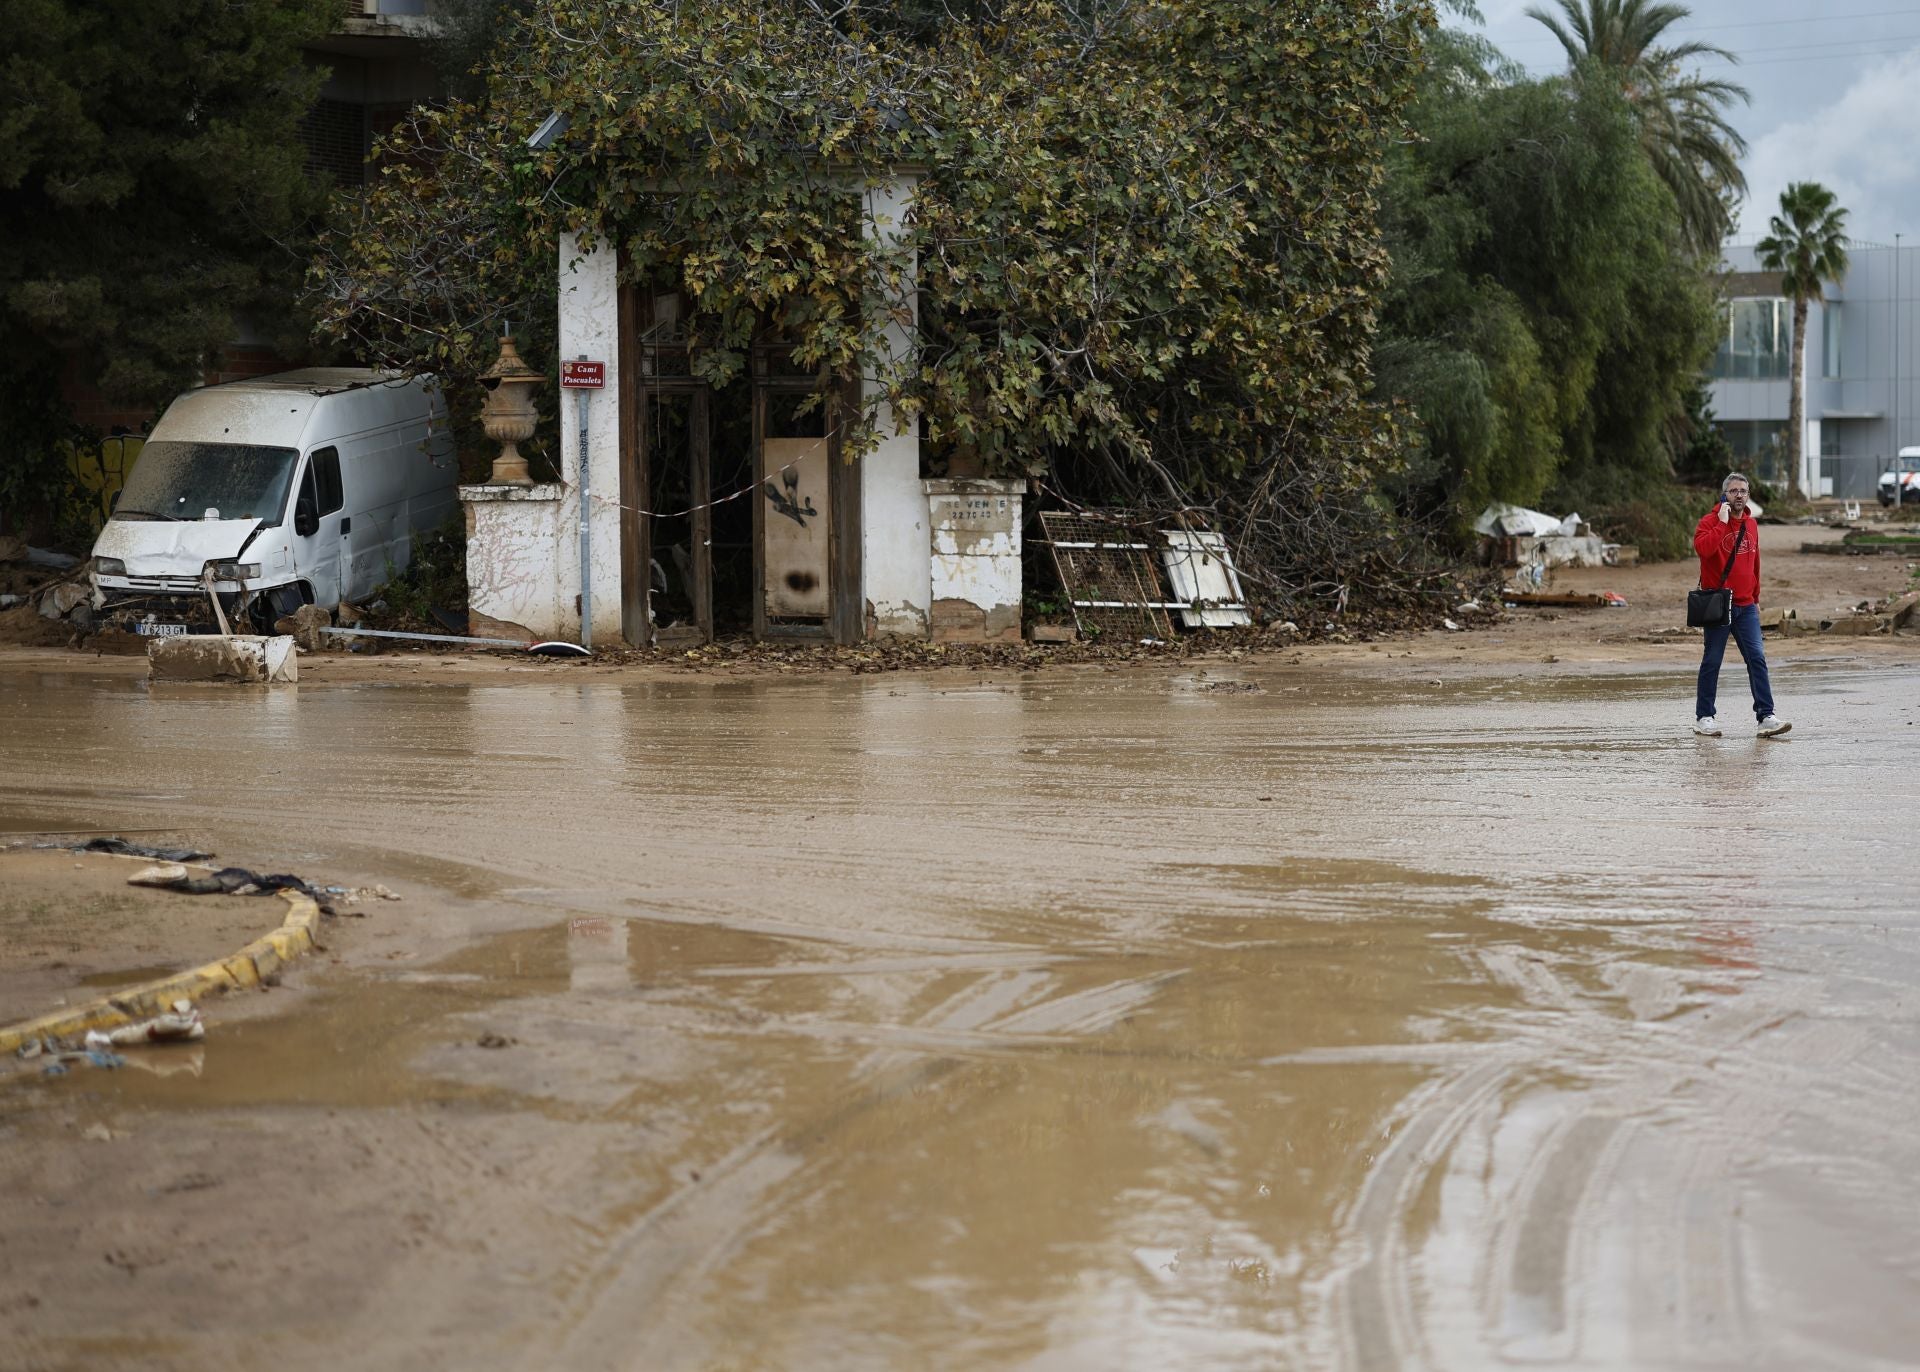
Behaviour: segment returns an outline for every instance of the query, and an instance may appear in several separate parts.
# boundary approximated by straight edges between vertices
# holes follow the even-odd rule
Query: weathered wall
[[[1022,515],[1024,483],[1012,480],[948,479],[923,481],[931,528],[930,633],[935,642],[1017,642],[1022,635]]]
[[[471,611],[527,628],[537,639],[571,637],[577,625],[569,599],[564,616],[558,593],[559,575],[561,489],[556,483],[527,486],[486,484],[460,487],[467,524],[467,576]]]
[[[860,459],[862,502],[862,579],[869,634],[927,637],[932,603],[926,494],[920,482],[918,434],[911,426],[901,431],[889,406],[881,401],[878,410],[879,445]],[[871,237],[888,243],[899,240],[911,202],[915,179],[901,176],[865,190],[864,232]],[[895,304],[895,318],[883,334],[883,349],[888,357],[902,357],[912,345],[912,331],[917,325],[917,294],[910,287]],[[863,383],[867,397],[877,390],[873,377]]]

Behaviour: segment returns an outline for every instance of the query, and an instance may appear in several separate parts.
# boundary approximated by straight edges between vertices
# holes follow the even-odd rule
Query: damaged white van
[[[313,368],[216,385],[180,395],[156,422],[92,551],[95,619],[152,636],[214,630],[208,581],[235,627],[270,633],[273,621],[307,603],[329,607],[367,595],[409,564],[414,533],[432,531],[457,510],[457,461],[443,400],[432,378],[404,378],[369,369]]]

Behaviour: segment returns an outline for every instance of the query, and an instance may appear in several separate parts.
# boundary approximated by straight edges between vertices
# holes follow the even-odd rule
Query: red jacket
[[[1731,591],[1733,603],[1738,606],[1753,605],[1758,599],[1760,562],[1758,525],[1751,515],[1721,523],[1717,506],[1699,521],[1694,538],[1694,546],[1700,558],[1700,586],[1707,589],[1718,588],[1739,531],[1744,525],[1746,533],[1725,584]]]

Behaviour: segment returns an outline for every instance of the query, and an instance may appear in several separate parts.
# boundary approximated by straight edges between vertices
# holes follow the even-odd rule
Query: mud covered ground
[[[1637,608],[1518,617],[1482,631],[1185,663],[859,674],[458,662],[439,675],[387,657],[258,692],[149,685],[105,662],[0,660],[0,829],[168,827],[254,865],[394,885],[408,900],[346,923],[276,991],[215,1004],[193,1071],[88,1073],[0,1082],[0,1366],[28,1368],[675,1368],[1900,1367],[1920,1344],[1919,884],[1913,879],[1920,638],[1772,644],[1787,740],[1688,733],[1694,647],[1647,640],[1636,603],[1673,587],[1606,576]],[[1740,716],[1737,665],[1721,713]]]
[[[0,837],[0,1024],[9,1024],[230,955],[251,940],[278,927],[286,911],[281,901],[196,897],[126,884],[149,863],[109,856],[33,849],[29,840]]]

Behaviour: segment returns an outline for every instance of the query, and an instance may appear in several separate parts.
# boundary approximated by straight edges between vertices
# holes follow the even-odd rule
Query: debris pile
[[[167,1075],[176,1070],[198,1071],[200,1065],[197,1053],[186,1062],[162,1065],[137,1055],[131,1058],[113,1050],[162,1045],[197,1044],[205,1038],[205,1027],[200,1013],[186,998],[173,1001],[167,1012],[109,1029],[91,1029],[79,1041],[50,1035],[29,1039],[16,1050],[18,1060],[42,1062],[41,1074],[51,1077],[66,1076],[76,1065],[113,1070],[132,1064]]]
[[[1539,572],[1559,566],[1592,567],[1626,565],[1639,560],[1636,546],[1605,542],[1577,512],[1558,518],[1541,512],[1514,505],[1497,502],[1488,506],[1472,527],[1481,537],[1480,557],[1483,565],[1534,568],[1534,583],[1539,584]]]

